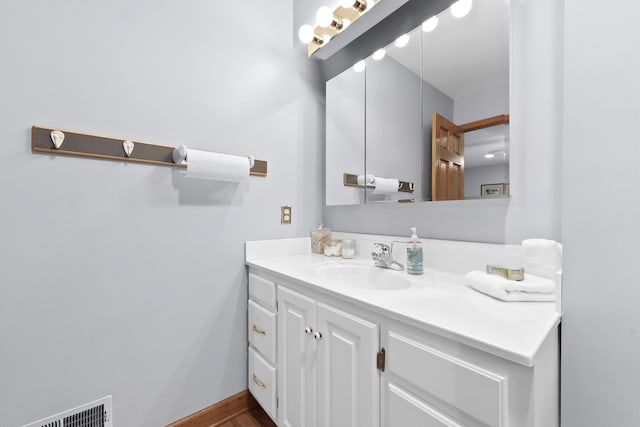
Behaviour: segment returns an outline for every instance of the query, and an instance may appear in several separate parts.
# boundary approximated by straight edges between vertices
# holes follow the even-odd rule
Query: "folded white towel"
[[[557,272],[562,269],[560,246],[557,241],[544,239],[527,239],[522,241],[522,253],[524,261],[524,267],[526,272],[550,279],[554,279]]]
[[[512,281],[496,275],[491,275],[484,272],[475,270],[466,274],[467,285],[478,291],[504,301],[555,301],[555,282],[551,280],[526,273],[523,281]]]

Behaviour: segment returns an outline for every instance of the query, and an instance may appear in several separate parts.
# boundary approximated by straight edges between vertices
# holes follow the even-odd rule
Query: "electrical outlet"
[[[281,224],[291,224],[292,211],[291,206],[281,206]]]

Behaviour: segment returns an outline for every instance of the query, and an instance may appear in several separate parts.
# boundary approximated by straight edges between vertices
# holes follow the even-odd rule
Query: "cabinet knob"
[[[315,332],[313,336],[315,340],[320,340],[322,338],[322,334],[319,332]]]
[[[266,331],[259,328],[257,325],[253,324],[252,329],[256,334],[265,335],[266,335]]]
[[[313,329],[311,327],[307,326],[304,330],[305,334],[310,335],[313,331]]]

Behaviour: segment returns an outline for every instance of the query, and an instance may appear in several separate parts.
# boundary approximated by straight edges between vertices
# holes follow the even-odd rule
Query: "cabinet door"
[[[277,317],[278,327],[278,363],[279,405],[278,409],[279,425],[289,427],[315,427],[316,423],[315,403],[316,399],[316,361],[315,342],[312,336],[314,331],[304,329],[314,327],[316,314],[315,309],[315,300],[311,299],[289,289],[278,286],[278,313]]]
[[[376,365],[379,338],[377,325],[319,302],[317,308],[317,329],[323,336],[317,340],[318,362],[318,427],[375,427],[379,425],[379,375]]]

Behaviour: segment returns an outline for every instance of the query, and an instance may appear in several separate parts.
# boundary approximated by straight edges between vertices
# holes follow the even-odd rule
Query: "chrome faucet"
[[[378,252],[374,251],[371,254],[373,260],[376,267],[386,268],[394,270],[404,270],[404,266],[393,259],[393,243],[390,245],[383,243],[374,243],[374,246],[380,250]]]

